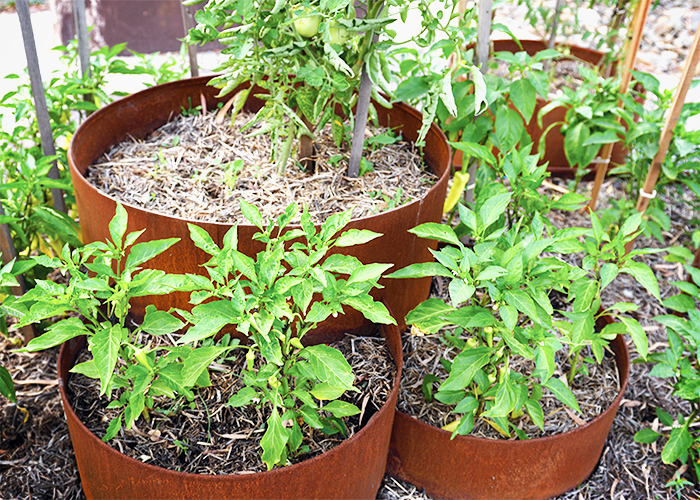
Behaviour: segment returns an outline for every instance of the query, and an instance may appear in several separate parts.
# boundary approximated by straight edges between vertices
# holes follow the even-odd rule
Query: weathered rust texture
[[[382,326],[380,332],[387,340],[390,351],[397,366],[395,382],[387,402],[357,434],[331,450],[301,463],[261,473],[229,475],[209,475],[184,473],[165,469],[135,460],[109,446],[88,430],[73,411],[66,393],[69,371],[85,344],[85,337],[73,339],[62,346],[58,364],[59,388],[79,469],[82,485],[87,499],[202,499],[206,498],[227,499],[375,499],[384,473],[403,362],[399,329],[394,326]]]
[[[600,457],[608,434],[625,391],[629,376],[629,352],[622,336],[618,337],[610,344],[615,354],[621,381],[620,393],[608,409],[585,425],[555,436],[517,441],[461,436],[450,439],[451,433],[427,424],[401,412],[396,412],[387,468],[391,475],[425,490],[431,497],[446,499],[471,499],[512,500],[546,499],[559,495],[577,486],[592,473]]]
[[[227,97],[217,99],[218,89],[207,85],[208,77],[201,77],[157,86],[121,99],[97,111],[84,122],[74,135],[69,148],[68,156],[83,236],[85,243],[109,238],[108,223],[115,213],[116,201],[96,189],[84,176],[90,165],[112,146],[129,137],[140,138],[167,122],[169,116],[200,102],[200,94],[204,95],[209,109],[216,109],[216,104]],[[424,161],[439,178],[424,197],[380,214],[352,220],[346,228],[369,229],[384,235],[371,242],[360,246],[333,250],[357,257],[363,263],[394,263],[394,271],[412,263],[433,261],[430,251],[436,244],[409,234],[407,230],[425,222],[440,222],[449,175],[451,153],[443,132],[434,124],[428,133],[424,150]],[[181,241],[146,265],[172,273],[202,273],[200,265],[208,261],[210,256],[194,246],[189,237],[187,222],[203,227],[220,246],[231,224],[198,222],[161,214],[124,204],[129,216],[128,231],[147,229],[139,241],[178,237]],[[407,313],[428,296],[431,282],[430,278],[409,280],[380,280],[384,288],[374,291],[376,300],[384,300],[401,323]],[[380,124],[398,128],[404,139],[415,141],[422,122],[421,114],[409,106],[398,102],[391,110],[376,105]],[[322,324],[326,339],[337,338],[346,332],[367,333],[374,328],[359,312],[350,309],[345,316],[331,318]],[[142,318],[146,305],[153,304],[160,309],[178,308],[190,309],[188,294],[181,293],[168,296],[136,298],[132,300],[132,314]],[[261,244],[251,239],[257,228],[249,224],[239,224],[239,250],[251,256],[262,250]],[[255,112],[264,103],[251,96],[245,106]]]

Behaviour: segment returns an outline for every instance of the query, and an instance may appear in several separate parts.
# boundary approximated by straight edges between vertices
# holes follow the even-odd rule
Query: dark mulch
[[[15,353],[16,346],[0,336],[0,363],[12,373],[17,391],[18,405],[11,404],[5,399],[0,400],[0,499],[84,499],[67,425],[61,404],[56,378],[56,366],[58,355],[58,348],[42,353]]]

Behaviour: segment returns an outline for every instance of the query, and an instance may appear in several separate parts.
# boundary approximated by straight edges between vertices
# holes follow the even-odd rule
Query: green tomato
[[[312,15],[314,16],[299,17],[294,21],[294,25],[299,35],[306,38],[310,38],[314,36],[318,33],[318,29],[321,21],[321,15]]]
[[[348,38],[348,33],[346,28],[342,25],[338,25],[336,21],[331,21],[329,28],[329,32],[332,44],[344,45]]]

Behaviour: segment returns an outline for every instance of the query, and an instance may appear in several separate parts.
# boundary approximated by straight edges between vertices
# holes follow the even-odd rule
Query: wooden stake
[[[194,45],[187,44],[187,48],[189,60],[191,77],[199,77],[199,71],[197,57],[197,47]],[[186,6],[180,1],[181,12],[185,36],[187,36],[189,32],[194,26],[191,12],[189,6]]]
[[[656,196],[655,186],[671,141],[673,137],[673,132],[680,116],[685,100],[686,95],[693,78],[700,56],[700,25],[694,37],[679,85],[677,88],[659,140],[659,149],[651,164],[643,186],[640,190],[640,194],[636,207],[639,212],[644,212],[648,207],[650,200]],[[626,254],[634,247],[634,239],[625,246]]]
[[[478,24],[477,28],[476,57],[474,64],[479,67],[480,71],[485,75],[488,71],[488,65],[493,9],[493,0],[478,0]],[[468,167],[469,180],[465,189],[465,201],[468,203],[474,203],[474,189],[476,181],[476,177],[477,161],[472,161]],[[463,164],[462,169],[467,168]]]
[[[699,26],[690,49],[688,57],[679,85],[676,90],[670,110],[663,128],[659,142],[659,150],[653,160],[644,183],[636,208],[639,212],[644,212],[648,206],[653,194],[655,186],[659,176],[661,168],[673,136],[673,132],[680,116],[685,100],[686,95],[694,76],[700,54],[700,26]]]
[[[363,63],[361,77],[358,99],[355,118],[355,129],[354,127],[348,171],[348,176],[352,178],[358,177],[360,169],[360,165],[365,135],[365,130],[368,116],[372,83],[366,67],[366,63]]]
[[[15,5],[19,17],[30,78],[31,85],[36,111],[41,141],[42,149],[44,156],[52,156],[56,154],[50,122],[39,65],[34,36],[31,21],[28,0],[16,0]],[[53,209],[65,213],[66,209],[63,191],[55,188],[51,189],[53,200]],[[50,179],[59,179],[59,174],[57,164],[54,160],[48,174]]]
[[[632,29],[632,35],[628,34],[626,48],[625,52],[626,56],[619,89],[620,93],[626,93],[632,76],[631,72],[633,68],[641,41],[644,26],[646,22],[651,4],[651,0],[641,0],[636,8],[631,25]],[[600,155],[601,161],[598,165],[589,203],[587,207],[588,211],[595,211],[599,192],[608,170],[614,144],[610,143],[603,146]],[[617,106],[622,106],[621,100]]]
[[[478,24],[477,31],[476,54],[476,60],[475,64],[480,67],[481,73],[486,73],[488,69],[489,47],[491,31],[493,6],[493,0],[478,0]]]

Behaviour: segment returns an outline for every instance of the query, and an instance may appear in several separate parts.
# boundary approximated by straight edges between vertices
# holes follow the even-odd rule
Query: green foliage
[[[131,297],[167,294],[181,286],[185,276],[167,275],[161,270],[142,269],[138,266],[171,247],[178,239],[160,240],[134,244],[143,231],[126,234],[127,214],[122,205],[117,205],[117,211],[109,226],[112,241],[92,243],[72,251],[66,243],[59,258],[51,258],[41,255],[33,258],[34,263],[58,270],[69,277],[68,285],[38,279],[35,287],[19,298],[11,297],[5,300],[1,311],[20,317],[19,327],[58,316],[62,318],[49,326],[44,334],[32,340],[23,350],[30,352],[51,348],[75,337],[85,335],[92,358],[73,367],[72,371],[100,380],[100,393],[111,396],[119,388],[118,395],[110,404],[110,408],[120,408],[119,415],[110,423],[105,441],[114,437],[124,423],[128,429],[138,417],[153,407],[153,397],[166,396],[174,398],[176,394],[193,399],[192,388],[209,380],[204,371],[211,360],[230,348],[213,347],[196,351],[189,347],[152,346],[151,342],[145,340],[146,334],[157,336],[178,331],[185,323],[164,312],[148,306],[143,325],[130,331],[125,325]]]
[[[625,196],[619,200],[611,200],[612,207],[600,215],[606,227],[615,226],[635,209],[636,201],[652,162],[658,151],[660,135],[673,97],[673,90],[660,91],[658,80],[651,75],[634,71],[634,78],[644,86],[647,96],[647,105],[625,97],[626,114],[639,116],[639,120],[627,122],[628,130],[625,136],[625,146],[630,150],[625,162],[611,170],[611,174],[618,175],[624,180]],[[700,105],[696,103],[685,103],[675,129],[656,184],[657,197],[651,200],[641,227],[645,236],[652,236],[661,242],[665,240],[662,232],[670,229],[671,219],[660,195],[671,194],[694,209],[695,217],[691,224],[696,228],[693,238],[696,248],[700,243],[700,234],[697,230],[698,223],[697,214],[700,209],[700,182],[699,178],[700,164],[700,131],[686,129],[687,122],[700,114]]]
[[[246,81],[266,89],[265,105],[250,123],[264,122],[263,129],[270,134],[276,147],[272,156],[280,172],[284,169],[294,141],[302,135],[312,137],[329,122],[337,143],[341,143],[345,134],[343,121],[335,110],[339,110],[352,121],[363,63],[372,82],[372,98],[381,105],[390,105],[378,90],[390,94],[392,77],[385,53],[394,45],[395,32],[389,27],[396,17],[390,16],[383,0],[369,0],[358,2],[347,0],[309,0],[299,3],[265,0],[245,0],[237,2],[209,0],[204,8],[196,13],[197,26],[188,34],[187,43],[204,43],[217,40],[224,45],[229,58],[220,68],[225,73],[210,82],[222,89],[220,94],[225,95]],[[450,19],[456,18],[456,3],[437,0],[419,2],[401,1],[391,3],[392,10],[405,21],[410,7],[419,8],[423,25],[414,39],[424,46],[435,42],[436,31],[442,27],[443,10],[432,14],[443,2]],[[441,90],[447,101],[451,92],[448,79]],[[434,115],[429,115],[428,125]]]
[[[663,304],[672,309],[684,312],[684,316],[664,315],[654,318],[666,327],[668,346],[663,352],[649,354],[649,361],[655,363],[650,375],[668,379],[673,388],[673,395],[687,401],[690,409],[688,412],[679,413],[675,419],[657,407],[657,414],[664,425],[671,428],[670,433],[654,431],[650,429],[641,429],[635,436],[635,440],[642,443],[652,443],[662,437],[666,439],[661,456],[664,463],[669,464],[679,461],[684,464],[691,463],[695,469],[696,474],[700,473],[700,433],[695,425],[700,415],[700,365],[698,361],[698,350],[700,346],[700,313],[695,306],[698,295],[698,288],[693,282],[676,282],[676,286],[681,290],[680,294],[665,300]],[[687,266],[696,283],[700,280],[700,270]],[[693,307],[677,307],[687,300]]]
[[[0,107],[4,113],[5,126],[0,131],[0,199],[5,215],[0,217],[0,222],[9,225],[15,247],[21,259],[27,259],[33,251],[49,255],[59,255],[65,242],[76,248],[81,245],[78,227],[71,216],[75,214],[74,200],[66,156],[68,144],[79,123],[91,113],[124,93],[107,94],[105,88],[110,76],[117,74],[151,75],[156,83],[182,76],[181,72],[171,70],[175,60],[169,59],[159,67],[153,64],[149,56],[140,56],[141,64],[131,66],[116,56],[125,50],[125,44],[102,48],[92,53],[90,59],[90,76],[82,76],[78,69],[77,41],[73,41],[66,46],[59,46],[54,49],[62,52],[61,61],[64,67],[43,81],[50,122],[57,153],[55,157],[43,156],[34,104],[28,79],[12,74],[5,78],[17,80],[17,87],[0,98]],[[56,212],[52,207],[51,189],[65,190],[69,215]],[[27,276],[28,285],[32,286],[34,278],[45,278],[46,268],[39,266]],[[59,179],[49,179],[47,175],[53,161],[57,162]]]
[[[576,377],[588,374],[586,363],[602,362],[605,346],[619,333],[629,333],[640,355],[644,358],[648,350],[646,334],[637,321],[622,314],[636,308],[633,304],[621,303],[601,308],[600,293],[621,273],[630,274],[658,300],[659,292],[655,277],[647,267],[632,258],[647,251],[624,252],[624,245],[638,234],[642,214],[629,218],[614,238],[603,232],[595,213],[591,217],[592,228],[567,228],[559,230],[548,227],[541,211],[548,210],[552,202],[539,200],[536,204],[517,194],[521,176],[543,179],[544,169],[536,174],[534,170],[508,175],[510,189],[495,180],[482,184],[475,192],[474,207],[458,206],[463,233],[474,245],[465,245],[451,226],[433,223],[423,224],[410,231],[418,236],[448,243],[442,249],[433,252],[437,262],[411,265],[388,276],[396,278],[414,278],[432,275],[451,278],[448,288],[450,303],[436,298],[428,299],[408,314],[406,321],[426,333],[442,332],[445,341],[461,350],[451,363],[442,362],[449,374],[441,383],[434,397],[443,403],[456,405],[452,411],[461,417],[452,434],[469,434],[478,418],[486,419],[508,436],[511,429],[521,436],[510,421],[526,412],[537,426],[543,427],[543,411],[539,403],[544,387],[566,405],[577,411],[578,405],[570,388],[577,383]],[[533,360],[535,368],[531,374],[522,374],[509,367],[515,356]],[[565,381],[552,376],[556,368],[555,359],[567,355],[570,369]],[[583,253],[581,266],[568,264],[554,255]],[[616,317],[622,322],[596,328],[597,319],[605,315]],[[556,314],[551,300],[556,295],[569,306]]]
[[[0,268],[0,307],[7,297],[12,294],[11,288],[19,286],[17,276],[32,267],[34,263],[20,263],[13,259],[9,262]],[[4,367],[0,365],[0,394],[15,404],[17,402],[15,389],[9,371]],[[6,315],[4,311],[0,308],[0,334],[7,335]]]
[[[588,172],[587,168],[594,161],[602,145],[619,142],[626,132],[624,124],[629,128],[634,124],[633,116],[628,111],[619,107],[618,102],[623,98],[619,91],[620,78],[603,78],[595,70],[580,64],[578,70],[584,81],[575,91],[567,87],[562,88],[563,94],[540,110],[538,120],[541,126],[543,116],[555,108],[562,106],[566,109],[564,122],[555,124],[561,126],[561,132],[564,137],[564,150],[568,163],[577,170],[575,180],[571,189],[575,191],[581,178]],[[550,125],[540,141],[542,145],[547,133],[554,125]]]
[[[327,255],[332,248],[352,246],[368,242],[381,235],[367,230],[350,230],[339,234],[350,220],[350,211],[332,215],[316,231],[306,208],[301,215],[301,229],[287,229],[288,222],[297,216],[297,206],[293,204],[274,222],[265,222],[256,207],[240,201],[245,218],[261,230],[253,237],[266,246],[254,259],[239,252],[236,226],[225,235],[223,248],[219,248],[204,231],[190,224],[191,237],[197,246],[212,256],[205,265],[209,278],[190,276],[194,290],[191,296],[193,326],[178,342],[186,344],[213,337],[226,325],[235,325],[238,332],[250,338],[251,343],[241,347],[247,350],[247,366],[240,375],[246,387],[229,397],[229,405],[267,407],[270,412],[262,442],[262,459],[269,468],[287,463],[287,458],[302,452],[302,422],[326,434],[345,433],[347,429],[340,418],[359,413],[359,408],[338,399],[347,391],[355,390],[350,366],[339,351],[324,345],[304,346],[301,342],[306,334],[331,315],[343,314],[343,306],[353,307],[374,323],[395,323],[384,306],[368,294],[391,264],[361,264],[356,258],[340,254]]]

